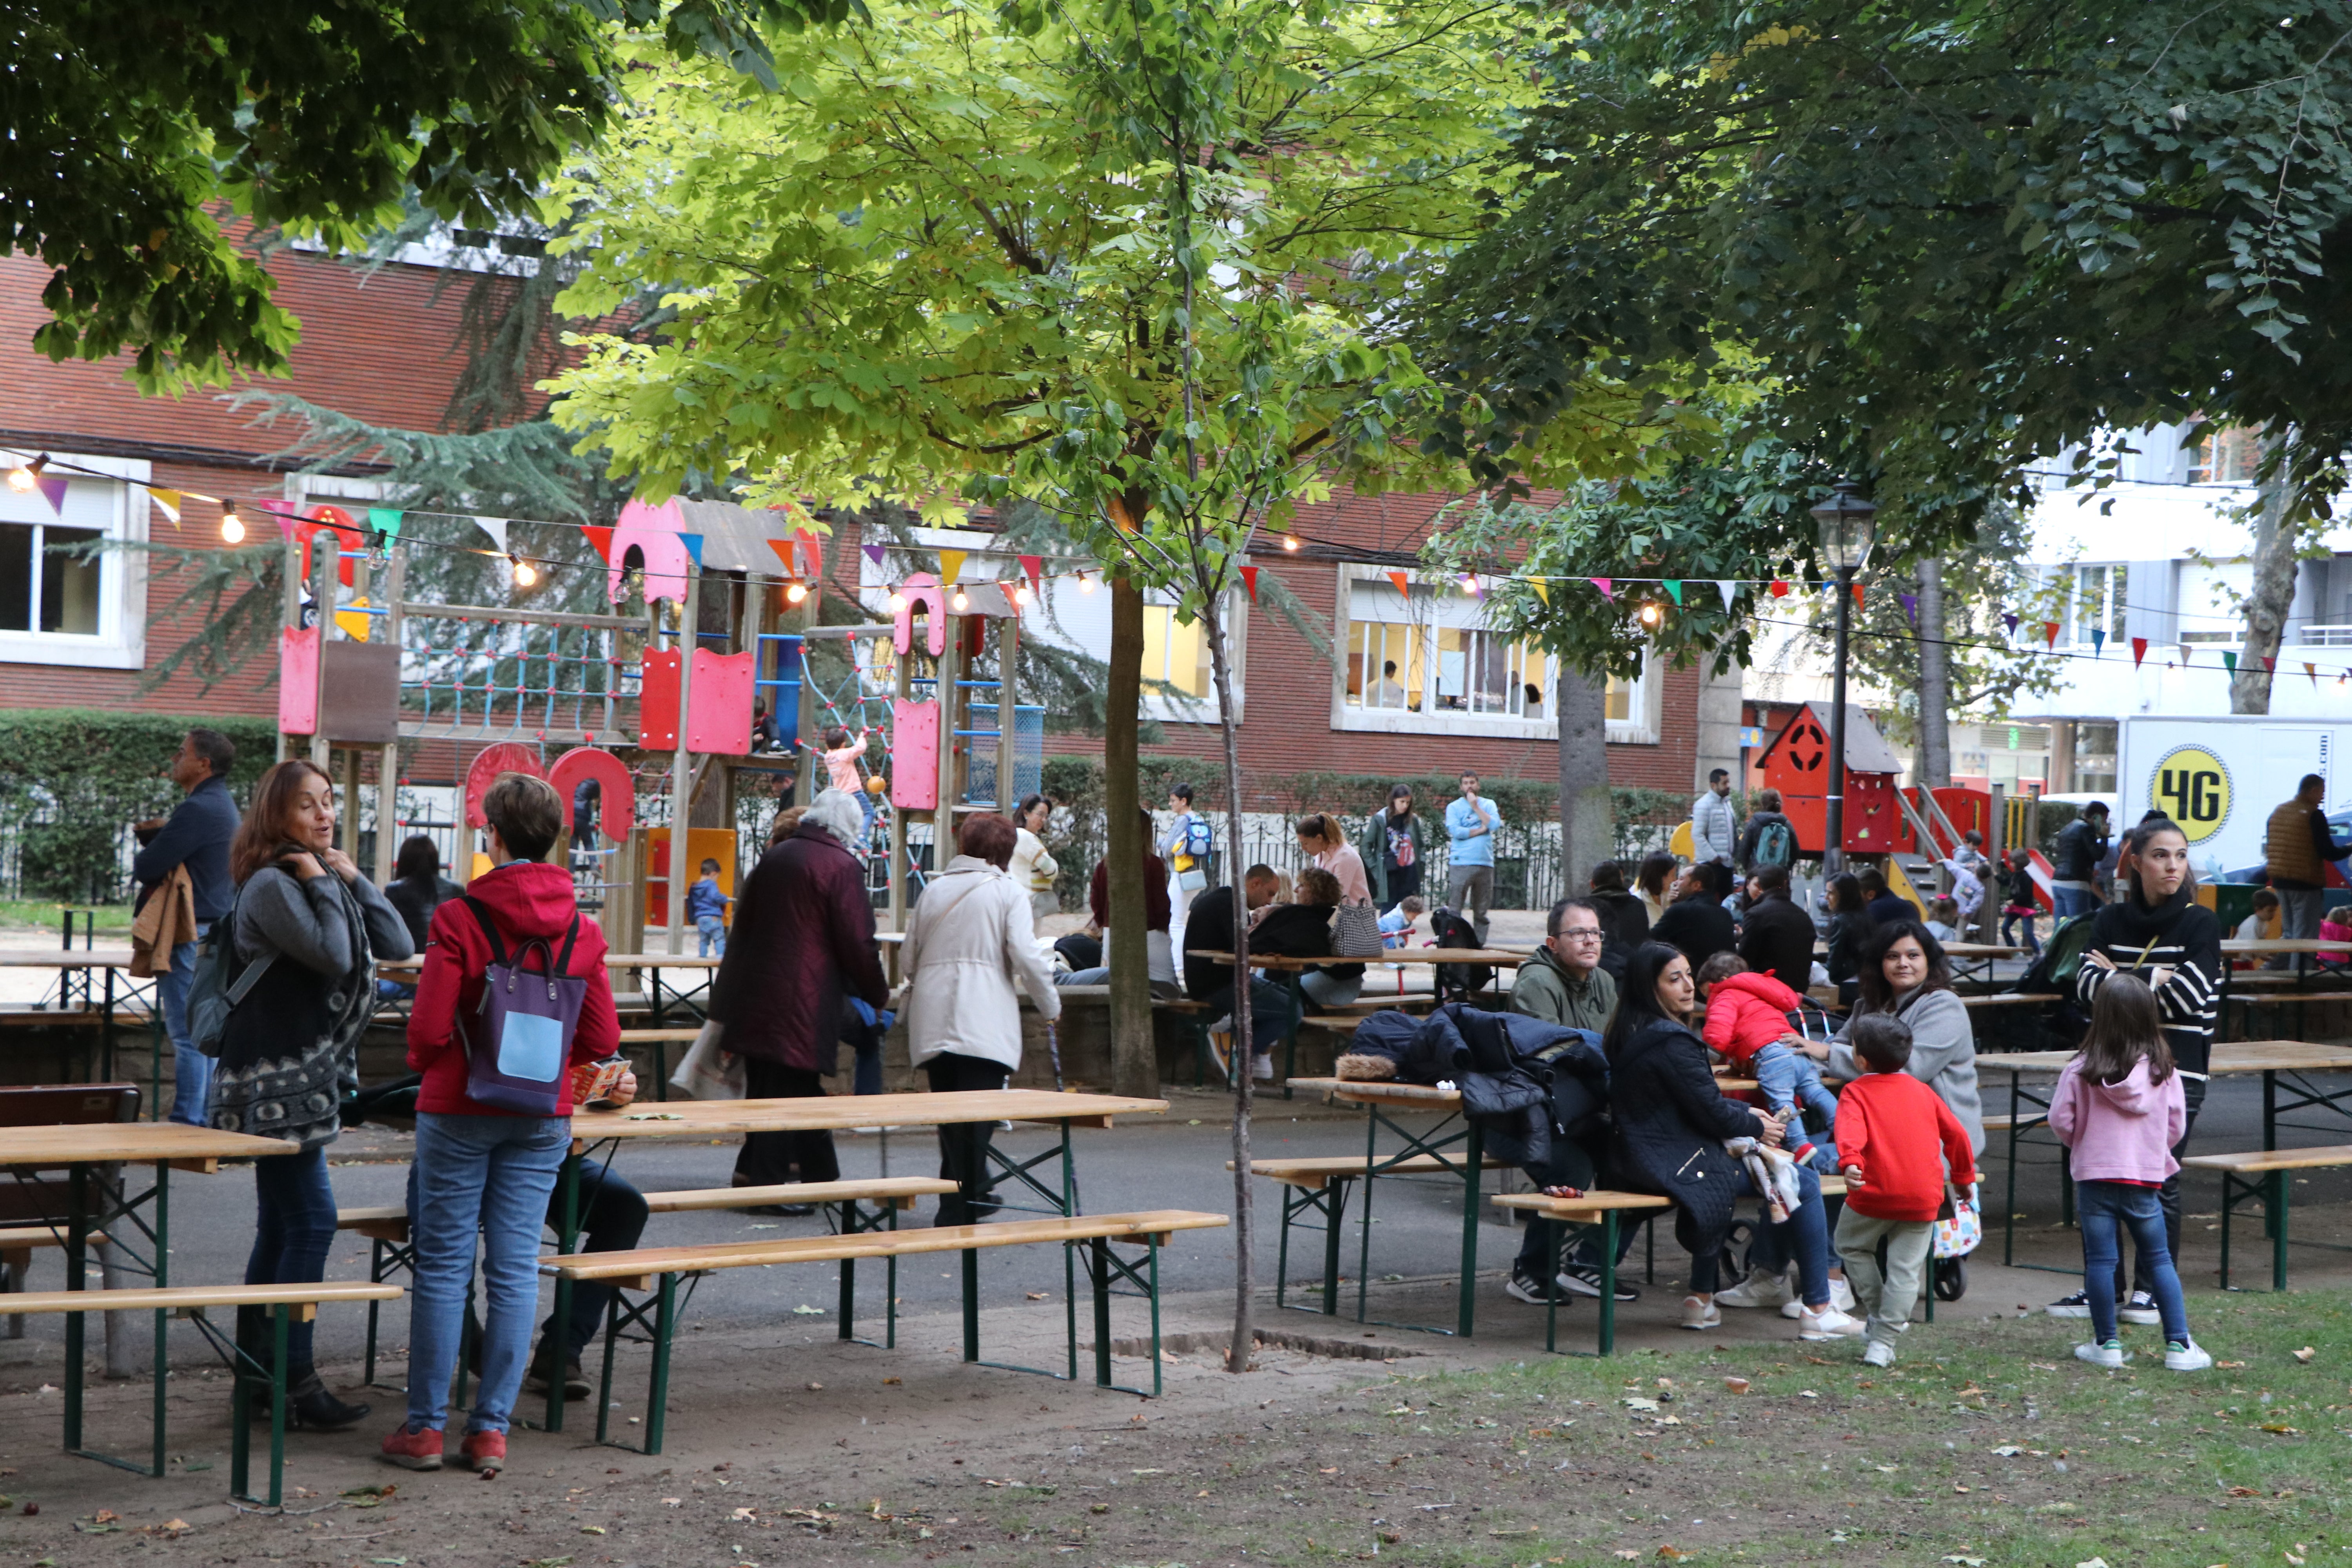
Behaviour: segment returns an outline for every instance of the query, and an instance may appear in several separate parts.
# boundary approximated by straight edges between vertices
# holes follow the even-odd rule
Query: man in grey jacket
[[[1707,789],[1695,800],[1692,810],[1693,858],[1699,861],[1714,860],[1728,868],[1732,865],[1737,832],[1736,816],[1728,799],[1731,787],[1728,771],[1718,767],[1710,773]]]

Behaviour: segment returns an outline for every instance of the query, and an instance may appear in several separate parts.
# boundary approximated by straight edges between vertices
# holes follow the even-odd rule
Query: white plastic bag
[[[747,1076],[744,1059],[721,1048],[723,1026],[716,1021],[707,1021],[669,1079],[671,1089],[698,1101],[747,1099]]]

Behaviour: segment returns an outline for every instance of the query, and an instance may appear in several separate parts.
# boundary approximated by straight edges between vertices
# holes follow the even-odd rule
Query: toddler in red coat
[[[1824,1173],[1834,1169],[1831,1157],[1839,1100],[1823,1086],[1817,1064],[1789,1043],[1799,1039],[1788,1019],[1804,999],[1769,973],[1751,972],[1738,953],[1718,952],[1706,959],[1697,973],[1698,990],[1706,1008],[1701,1032],[1706,1046],[1726,1057],[1741,1075],[1756,1079],[1768,1107],[1780,1111],[1795,1105],[1805,1112],[1805,1129],[1812,1132],[1816,1156],[1809,1161]],[[1792,1135],[1787,1147],[1801,1161],[1804,1137]]]
[[[1911,1055],[1910,1028],[1890,1014],[1869,1014],[1853,1020],[1848,1036],[1865,1074],[1846,1088],[1839,1125],[1838,1159],[1848,1184],[1834,1240],[1857,1300],[1866,1314],[1865,1364],[1892,1365],[1896,1335],[1904,1330],[1925,1281],[1934,1223],[1946,1198],[1948,1184],[1964,1187],[1976,1182],[1969,1135],[1935,1091],[1904,1071]],[[1883,1273],[1876,1254],[1883,1240],[1888,1252]]]

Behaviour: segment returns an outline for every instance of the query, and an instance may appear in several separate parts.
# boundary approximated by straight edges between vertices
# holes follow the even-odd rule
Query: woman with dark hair
[[[1021,802],[1014,816],[1015,844],[1007,870],[1029,900],[1034,920],[1059,911],[1059,901],[1054,887],[1059,866],[1045,847],[1044,837],[1055,803],[1048,797],[1033,794]]]
[[[433,912],[445,900],[460,896],[463,889],[441,875],[437,847],[431,837],[418,834],[404,840],[399,847],[394,868],[394,879],[383,889],[385,899],[401,915],[411,935],[412,952],[423,952]]]
[[[1600,965],[1621,987],[1632,953],[1649,937],[1650,919],[1643,902],[1627,889],[1624,868],[1620,861],[1605,860],[1595,863],[1589,879],[1590,900],[1595,905],[1603,931],[1603,947]]]
[[[1403,899],[1421,892],[1427,840],[1423,824],[1412,809],[1411,786],[1401,783],[1391,785],[1387,808],[1370,816],[1359,843],[1359,849],[1375,901],[1385,910]]]
[[[276,763],[256,784],[252,803],[229,847],[230,872],[237,889],[230,920],[215,925],[212,940],[231,942],[230,984],[256,966],[262,971],[227,1018],[209,1092],[206,1121],[213,1128],[281,1140],[298,1152],[256,1161],[257,1234],[244,1278],[248,1284],[319,1282],[336,1234],[336,1207],[324,1152],[340,1133],[340,1105],[358,1089],[357,1048],[376,1004],[374,959],[408,957],[413,950],[404,920],[335,843],[336,807],[331,779],[307,760]],[[313,1324],[293,1323],[287,1342],[289,1422],[318,1430],[342,1430],[366,1416],[369,1405],[345,1404],[327,1390],[313,1367]],[[266,1364],[270,1354],[263,1309],[238,1309],[239,1342]]]
[[[1671,889],[1677,864],[1675,855],[1661,852],[1649,855],[1642,861],[1637,874],[1634,890],[1641,901],[1651,924],[1654,926],[1673,900]]]
[[[1725,1141],[1747,1137],[1777,1147],[1785,1123],[1757,1108],[1725,1097],[1717,1086],[1704,1043],[1689,1026],[1697,1003],[1692,968],[1684,953],[1662,942],[1644,942],[1633,954],[1604,1044],[1616,1120],[1616,1166],[1626,1186],[1671,1198],[1676,1206],[1676,1235],[1693,1258],[1682,1327],[1701,1331],[1722,1321],[1713,1298],[1719,1281],[1720,1258],[1739,1197],[1759,1195],[1744,1162],[1725,1152]],[[1861,1334],[1864,1327],[1832,1300],[1828,1229],[1817,1175],[1798,1165],[1798,1205],[1781,1224],[1766,1227],[1781,1246],[1794,1250],[1801,1270],[1800,1338],[1811,1342]]]
[[[2092,939],[2075,979],[2077,1001],[2090,1011],[2105,985],[2117,973],[2136,973],[2155,994],[2166,1045],[2182,1077],[2186,1099],[2186,1124],[2172,1152],[2177,1160],[2190,1135],[2204,1096],[2223,969],[2220,947],[2221,930],[2215,913],[2197,903],[2186,836],[2169,818],[2143,820],[2126,836],[2120,861],[2126,868],[2126,895],[2095,910]],[[2148,1258],[2136,1255],[2131,1290],[2121,1310],[2124,1321],[2147,1324],[2159,1322]],[[2181,1228],[2177,1170],[2161,1185],[2159,1195],[2171,1257],[2179,1258]],[[2078,1291],[2048,1308],[2053,1316],[2089,1317],[2088,1299]],[[2116,1293],[2124,1295],[2119,1268]]]
[[[1867,899],[1859,879],[1851,873],[1840,872],[1828,879],[1825,894],[1828,916],[1826,966],[1831,983],[1840,988],[1840,1004],[1852,1004],[1862,965],[1862,952],[1876,924],[1867,910]]]
[[[1911,1029],[1913,1047],[1906,1071],[1932,1087],[1969,1133],[1972,1152],[1980,1157],[1986,1146],[1972,1027],[1968,1010],[1953,988],[1948,960],[1939,942],[1917,921],[1906,919],[1876,927],[1863,951],[1858,999],[1844,1025],[1830,1043],[1811,1042],[1802,1048],[1825,1065],[1826,1076],[1849,1081],[1868,1070],[1856,1061],[1849,1038],[1853,1019],[1874,1014],[1893,1016]]]

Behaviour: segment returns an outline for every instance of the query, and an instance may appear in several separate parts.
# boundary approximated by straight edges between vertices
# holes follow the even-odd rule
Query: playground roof
[[[679,499],[676,504],[679,507],[686,532],[702,535],[701,563],[703,569],[775,573],[780,559],[769,542],[791,539],[794,531],[792,517],[782,510],[752,510],[730,503]]]

